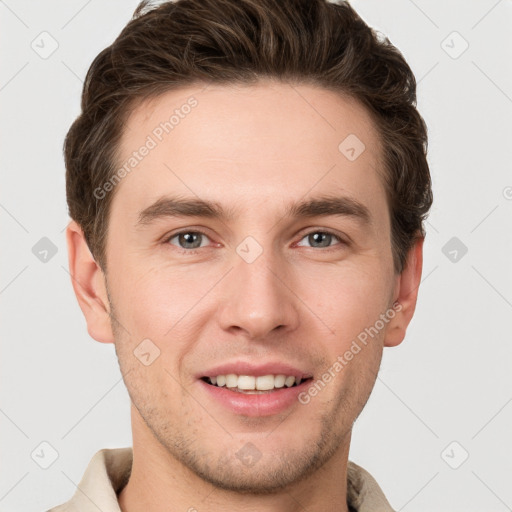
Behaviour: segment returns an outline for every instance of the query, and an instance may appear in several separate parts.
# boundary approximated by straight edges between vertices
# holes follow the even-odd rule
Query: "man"
[[[83,90],[82,112],[67,134],[65,145],[70,222],[67,232],[71,281],[93,339],[114,345],[131,403],[133,448],[100,450],[93,458],[72,500],[52,511],[154,512],[197,511],[393,511],[375,479],[348,458],[352,426],[368,399],[378,374],[383,348],[400,344],[414,312],[422,271],[423,222],[432,203],[425,124],[416,109],[415,78],[400,53],[361,20],[348,3],[333,4],[318,0],[180,0],[154,7],[142,3],[116,41],[97,56],[88,73]]]

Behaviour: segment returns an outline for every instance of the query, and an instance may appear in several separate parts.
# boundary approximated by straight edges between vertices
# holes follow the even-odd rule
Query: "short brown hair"
[[[323,0],[177,0],[154,7],[146,0],[139,4],[132,18],[114,42],[96,57],[87,73],[82,95],[81,113],[72,125],[65,139],[66,188],[69,214],[82,228],[90,250],[101,267],[106,270],[105,246],[110,206],[115,189],[99,200],[94,192],[115,174],[124,121],[136,103],[169,90],[202,83],[232,84],[252,84],[263,78],[315,85],[353,97],[366,107],[375,123],[382,141],[385,183],[391,221],[392,248],[395,272],[403,271],[407,253],[417,239],[425,236],[423,224],[433,200],[427,158],[427,128],[416,108],[416,83],[414,75],[402,55],[389,41],[367,25],[347,2],[334,3]]]

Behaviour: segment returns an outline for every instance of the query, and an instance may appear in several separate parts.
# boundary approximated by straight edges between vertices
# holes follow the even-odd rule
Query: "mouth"
[[[308,369],[295,366],[289,362],[276,360],[256,363],[255,361],[233,360],[201,371],[195,376],[200,389],[206,394],[208,403],[217,404],[231,413],[248,417],[270,417],[288,410],[296,409],[300,414],[303,409],[297,409],[300,404],[299,395],[307,389],[313,379],[313,373]]]
[[[312,377],[297,377],[292,375],[278,374],[272,374],[255,376],[251,375],[221,374],[221,375],[201,377],[201,380],[212,387],[221,388],[237,393],[250,394],[268,394],[291,388],[295,388],[312,380]]]

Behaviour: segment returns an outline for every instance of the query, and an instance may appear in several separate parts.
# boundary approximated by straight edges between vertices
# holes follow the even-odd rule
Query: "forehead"
[[[191,195],[225,204],[227,208],[234,206],[258,207],[279,198],[288,203],[310,193],[329,194],[338,192],[362,198],[378,209],[384,197],[382,176],[383,171],[380,140],[376,129],[366,109],[354,99],[314,86],[264,81],[254,85],[198,85],[168,92],[139,104],[128,117],[121,140],[118,165],[128,171],[117,186],[115,202],[142,208],[155,201],[167,193]]]

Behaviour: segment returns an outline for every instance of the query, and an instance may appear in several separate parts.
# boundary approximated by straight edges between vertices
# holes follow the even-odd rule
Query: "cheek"
[[[135,254],[117,258],[118,264],[113,280],[112,294],[120,321],[126,323],[127,329],[139,338],[150,337],[164,341],[177,336],[186,326],[191,327],[191,323],[197,327],[201,324],[201,318],[217,308],[212,301],[221,300],[223,283],[219,283],[219,276],[226,272],[217,264],[204,262],[185,265],[171,265],[159,261],[146,266]],[[304,324],[326,333],[336,343],[349,341],[363,329],[372,325],[386,309],[391,282],[386,262],[374,253],[334,264],[313,262],[303,262],[290,273],[290,287],[293,292],[287,296],[302,317]]]
[[[180,268],[160,265],[144,269],[141,264],[134,263],[125,266],[123,272],[119,267],[115,289],[112,292],[117,314],[121,322],[131,334],[131,345],[136,345],[146,338],[154,341],[164,353],[166,347],[172,346],[174,353],[180,353],[180,344],[184,349],[189,340],[194,340],[199,324],[191,321],[203,312],[208,299],[204,297],[218,280],[218,274],[212,271],[205,275],[195,271],[192,266]]]
[[[308,297],[305,301],[310,302],[313,310],[318,316],[334,333],[330,332],[335,339],[344,341],[357,335],[361,330],[374,324],[381,314],[385,312],[388,307],[391,282],[388,273],[377,265],[372,267],[353,264],[335,270],[323,275],[319,273],[313,277],[308,279],[304,286],[302,297]]]
[[[149,339],[160,349],[160,357],[155,361],[161,363],[175,374],[179,374],[182,359],[201,337],[201,331],[204,327],[204,321],[212,317],[216,306],[210,302],[215,293],[209,294],[209,290],[213,289],[218,280],[219,271],[212,268],[202,271],[191,266],[183,267],[160,265],[144,269],[141,265],[131,264],[124,273],[119,270],[117,286],[112,297],[116,307],[116,315],[131,335],[122,332],[124,352],[133,352],[142,340]]]

